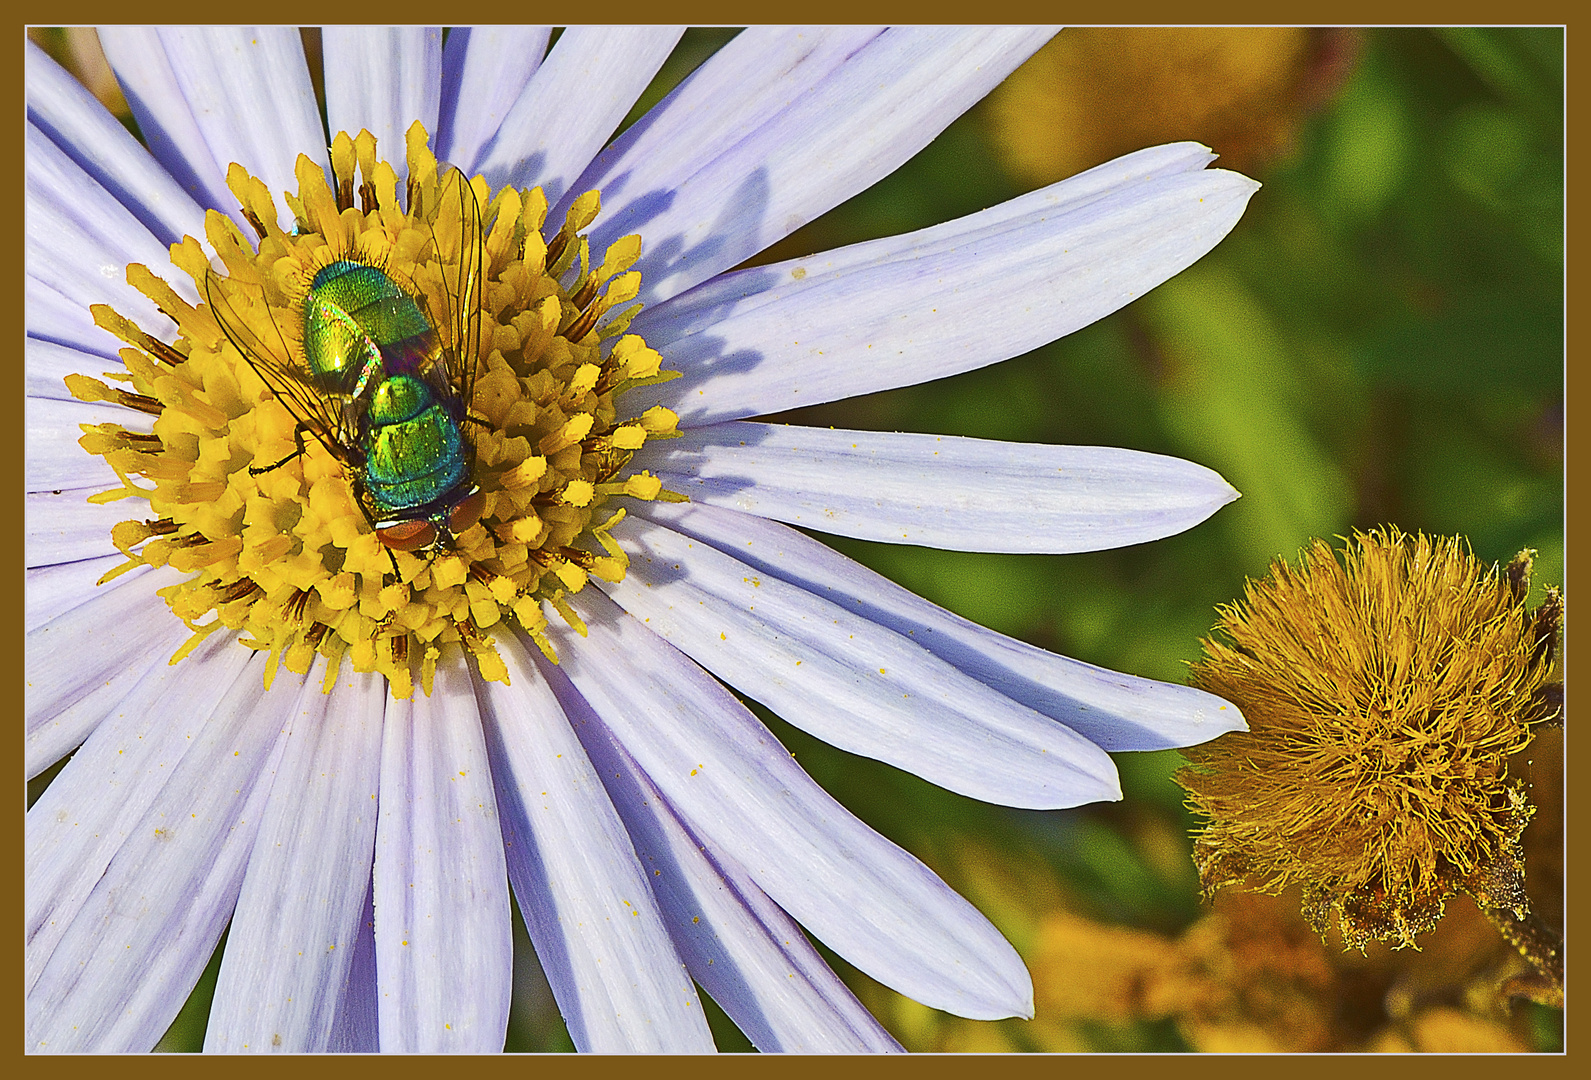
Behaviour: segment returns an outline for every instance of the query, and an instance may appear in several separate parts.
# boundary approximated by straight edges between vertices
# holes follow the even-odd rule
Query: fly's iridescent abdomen
[[[438,507],[469,481],[465,446],[459,424],[426,383],[414,375],[402,374],[386,378],[374,388],[365,418],[365,487],[383,519],[400,518]]]

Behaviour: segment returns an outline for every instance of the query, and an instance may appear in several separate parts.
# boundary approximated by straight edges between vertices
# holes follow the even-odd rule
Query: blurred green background
[[[970,213],[1144,145],[1189,139],[1209,144],[1229,166],[1265,182],[1236,229],[1209,257],[1122,311],[1074,335],[989,370],[783,416],[790,421],[1040,442],[1116,445],[1186,457],[1219,470],[1244,496],[1189,533],[1137,548],[1063,557],[976,555],[831,539],[832,544],[930,599],[997,630],[1106,667],[1180,683],[1219,605],[1311,540],[1381,524],[1468,537],[1479,558],[1505,561],[1523,547],[1538,548],[1537,585],[1563,582],[1563,30],[1557,29],[1199,30],[1069,30],[902,169],[788,238],[757,261],[770,261],[914,229]],[[1120,803],[1052,813],[1012,811],[959,798],[889,767],[838,751],[761,713],[814,778],[869,823],[924,859],[983,909],[1025,955],[1037,983],[1039,1019],[978,1025],[910,1003],[834,961],[870,1007],[909,1049],[1560,1049],[1561,1012],[1521,1003],[1508,1015],[1478,989],[1507,966],[1507,950],[1455,912],[1423,953],[1351,955],[1298,934],[1297,898],[1239,920],[1272,936],[1242,944],[1199,899],[1173,752],[1117,756],[1126,798]],[[521,962],[509,1049],[569,1049],[568,1039],[520,928]],[[690,31],[631,120],[734,33]],[[92,42],[75,33],[35,30],[35,38],[94,83]],[[161,1046],[196,1050],[216,965]],[[750,1049],[722,1014],[710,1007],[722,1049]],[[1531,835],[1556,837],[1547,791]],[[1292,966],[1248,962],[1287,940]],[[1195,1016],[1179,999],[1213,994],[1226,1003]],[[1170,974],[1157,952],[1187,961]],[[1548,916],[1555,898],[1532,896]],[[1078,994],[1093,974],[1100,992]]]

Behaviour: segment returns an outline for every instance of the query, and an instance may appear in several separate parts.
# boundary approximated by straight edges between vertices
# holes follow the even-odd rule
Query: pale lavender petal
[[[364,128],[376,137],[378,155],[393,163],[401,179],[406,173],[405,134],[417,119],[429,134],[437,131],[441,83],[442,32],[440,27],[394,26],[327,26],[322,29],[327,122],[331,133],[345,132],[354,137]]]
[[[225,183],[226,162],[217,163],[193,110],[185,97],[156,26],[106,26],[98,28],[99,41],[122,89],[149,151],[199,206],[225,211],[240,228],[248,229],[247,221]]]
[[[682,438],[649,443],[634,465],[657,473],[667,489],[687,495],[692,502],[726,507],[815,530],[869,540],[965,551],[1028,553],[1068,553],[1124,547],[1177,534],[1201,522],[1239,494],[1213,470],[1179,458],[1120,448],[1003,442],[959,437],[732,422],[688,430]]]
[[[338,1053],[371,1053],[379,1051],[379,1016],[374,928],[373,888],[367,888],[347,979],[341,991],[329,1050]]]
[[[74,400],[63,381],[68,374],[88,374],[98,377],[106,371],[121,365],[102,356],[29,336],[25,341],[26,396],[53,398],[59,400]]]
[[[541,187],[551,204],[563,196],[616,129],[666,59],[683,32],[683,27],[626,27],[568,26],[503,120],[494,138],[484,146],[477,169],[492,186]],[[562,217],[548,218],[555,230],[562,223]]]
[[[545,56],[551,28],[546,26],[462,26],[450,28],[443,48],[440,113],[434,146],[437,157],[473,175],[480,150],[494,137],[504,118]]]
[[[176,326],[145,296],[126,282],[126,266],[139,262],[168,282],[183,300],[197,304],[198,297],[191,280],[170,265],[167,248],[109,193],[30,122],[26,131],[26,273],[85,308],[95,303],[106,303],[153,335],[170,339]]]
[[[349,980],[371,886],[386,680],[377,674],[357,674],[345,667],[331,694],[320,693],[326,662],[318,657],[307,679],[308,688],[276,775],[276,795],[266,807],[231,923],[205,1036],[206,1052],[321,1052],[331,1050],[338,1006]]]
[[[38,774],[83,742],[152,671],[166,672],[167,662],[192,632],[174,615],[157,591],[183,580],[184,574],[160,567],[118,587],[98,592],[27,633],[25,640],[25,764],[28,777]]]
[[[884,31],[882,27],[848,26],[811,27],[751,26],[738,33],[596,157],[580,180],[589,187],[601,187],[607,209],[616,213],[632,199],[637,183],[665,186],[686,180],[705,161],[713,159],[775,117],[793,101],[827,79]]]
[[[24,327],[30,340],[41,339],[105,358],[115,357],[124,343],[94,324],[87,305],[66,296],[54,287],[43,282],[30,273],[25,275]]]
[[[203,211],[172,177],[79,82],[29,40],[25,53],[25,77],[28,119],[132,213],[147,228],[164,244],[179,242],[184,234],[202,228]]]
[[[484,682],[477,685],[503,823],[509,875],[528,931],[577,1049],[583,1052],[711,1053],[715,1047],[692,981],[673,945],[628,834],[554,695],[517,638],[498,634],[497,646],[512,683]]]
[[[1055,654],[980,626],[931,603],[804,534],[774,522],[708,506],[649,504],[638,513],[741,559],[759,573],[787,581],[905,636],[997,691],[1063,723],[1108,751],[1153,750],[1198,744],[1230,730],[1247,729],[1239,709],[1220,698],[1188,686],[1160,682],[1112,671]]]
[[[604,203],[598,229],[609,216],[632,232],[641,228],[641,219],[667,207],[672,191],[709,163],[776,118],[796,101],[857,60],[857,54],[884,32],[883,26],[807,27],[753,26],[743,29],[603,151],[592,162],[571,190],[573,194],[599,188]],[[650,239],[641,265],[655,261]],[[566,193],[559,210],[565,209],[572,196]]]
[[[1219,156],[1201,144],[1181,141],[1132,152],[1053,184],[973,214],[906,234],[893,235],[815,254],[827,271],[852,271],[898,254],[903,247],[928,254],[953,249],[970,239],[998,235],[1012,227],[1065,208],[1084,206],[1131,185],[1203,171]],[[714,327],[724,316],[730,303],[740,312],[777,301],[782,294],[775,287],[786,282],[757,285],[762,280],[747,272],[732,272],[720,276],[662,304],[646,318],[657,323],[653,335],[670,343]],[[790,281],[804,280],[811,275],[791,275]],[[805,260],[792,260],[790,265],[798,266]]]
[[[29,845],[30,879],[49,876],[73,838],[103,832],[108,859],[87,868],[93,888],[74,911],[43,904],[44,920],[63,925],[28,996],[27,1045],[30,1050],[136,1052],[151,1049],[172,1022],[202,972],[231,916],[278,762],[305,687],[281,679],[273,693],[260,692],[264,657],[255,656],[211,711],[209,687],[149,702],[150,728],[166,754],[151,756],[130,739],[126,761],[105,763],[86,749],[72,760],[28,814],[42,823]],[[216,675],[196,656],[185,663],[200,675]],[[120,771],[135,761],[144,775],[129,777]],[[172,742],[187,744],[174,762]],[[41,888],[41,900],[58,894]]]
[[[293,168],[300,154],[306,155],[329,176],[326,130],[322,125],[298,31],[290,27],[163,27],[158,31],[182,96],[189,105],[215,169],[224,177],[229,164],[237,163],[264,182],[279,205],[279,223],[287,229],[293,215],[281,199],[282,192],[299,190]],[[236,198],[226,197],[217,206],[232,206]]]
[[[127,560],[119,554],[102,558],[30,568],[25,571],[24,613],[24,633],[29,633],[76,607],[139,578],[150,570],[147,566],[135,567],[101,585],[96,584],[103,575]]]
[[[178,667],[146,666],[136,672],[134,693],[126,698],[129,707],[109,715],[27,812],[25,837],[27,878],[25,898],[25,990],[31,990],[59,942],[116,853],[153,801],[224,696],[245,674],[249,653],[215,636]]]
[[[603,590],[649,628],[743,694],[762,702],[785,720],[842,749],[884,761],[958,793],[1002,805],[1050,809],[1121,798],[1114,765],[1105,753],[1083,737],[967,676],[911,640],[798,587],[760,574],[731,555],[652,523],[625,520],[611,532],[631,560],[624,580]]]
[[[758,1049],[767,1052],[889,1052],[901,1049],[822,959],[799,928],[726,853],[710,849],[689,830],[557,667],[537,656],[537,666],[566,709],[651,875],[649,882],[693,978],[718,1002]]]
[[[993,926],[920,862],[867,827],[818,787],[759,721],[706,672],[593,589],[574,597],[574,607],[590,628],[586,638],[552,624],[549,633],[570,681],[698,836],[737,860],[775,902],[843,957],[874,978],[927,1005],[978,1019],[1032,1014],[1031,982],[1017,954]]]
[[[765,54],[771,67],[793,67],[808,58],[828,68],[814,81],[799,73],[787,93],[787,82],[752,78],[753,92],[769,94],[773,102],[755,99],[742,115],[726,118],[751,129],[730,142],[712,108],[699,129],[691,124],[666,144],[615,155],[599,172],[569,190],[573,195],[594,186],[603,188],[604,210],[590,234],[593,253],[627,233],[643,236],[641,301],[654,305],[740,263],[895,170],[935,138],[948,124],[992,89],[1054,33],[1049,28],[902,27],[863,41],[857,32],[846,31],[832,41],[849,55],[839,56],[814,35],[811,55],[790,39],[802,30],[764,31],[719,51],[728,54],[682,95],[697,99],[739,94],[745,68]],[[562,221],[557,207],[550,220]]]
[[[155,418],[117,405],[28,397],[25,404],[25,490],[38,492],[87,488],[103,490],[122,486],[119,478],[102,457],[90,454],[78,443],[84,434],[79,424],[116,423],[131,431],[148,432]]]
[[[928,381],[995,363],[1038,347],[1113,312],[1203,257],[1236,223],[1258,185],[1240,174],[1203,168],[1209,152],[1193,143],[1130,155],[1007,204],[939,226],[795,260],[729,273],[676,300],[642,312],[632,325],[683,376],[628,404],[666,403],[688,427],[772,412]]]
[[[25,518],[24,549],[26,566],[35,567],[93,559],[117,552],[109,532],[116,524],[142,515],[146,520],[149,512],[148,504],[122,501],[105,504],[89,503],[87,497],[94,492],[78,489],[57,494],[52,491],[29,492],[25,496]]]
[[[511,988],[512,950],[509,897],[501,831],[484,738],[468,669],[457,654],[439,662],[430,696],[417,689],[411,699],[388,703],[382,747],[374,890],[381,1050],[389,1052],[499,1052],[504,1044]]]

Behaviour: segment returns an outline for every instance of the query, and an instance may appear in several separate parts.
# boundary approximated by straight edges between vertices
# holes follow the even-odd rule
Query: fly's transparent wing
[[[272,310],[257,287],[242,284],[207,269],[205,281],[206,300],[224,334],[291,415],[302,424],[339,460],[348,461],[348,448],[355,443],[355,420],[342,397],[319,389],[303,357],[301,333],[284,327],[279,308]]]
[[[460,404],[458,414],[461,418],[468,414],[478,373],[482,315],[481,308],[485,274],[482,216],[479,200],[468,178],[457,168],[449,168],[437,183],[437,205],[430,244],[440,270],[442,289],[441,311],[424,299],[428,317],[444,338],[444,346],[432,382],[441,395]],[[473,434],[466,429],[465,436],[473,450]]]

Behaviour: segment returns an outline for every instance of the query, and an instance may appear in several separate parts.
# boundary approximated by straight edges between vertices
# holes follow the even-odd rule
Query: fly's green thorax
[[[304,304],[305,323],[304,338],[305,357],[311,371],[324,380],[326,388],[351,394],[362,373],[381,363],[384,354],[391,355],[394,346],[415,345],[398,351],[420,352],[434,336],[434,330],[413,299],[379,268],[341,259],[317,271]]]

